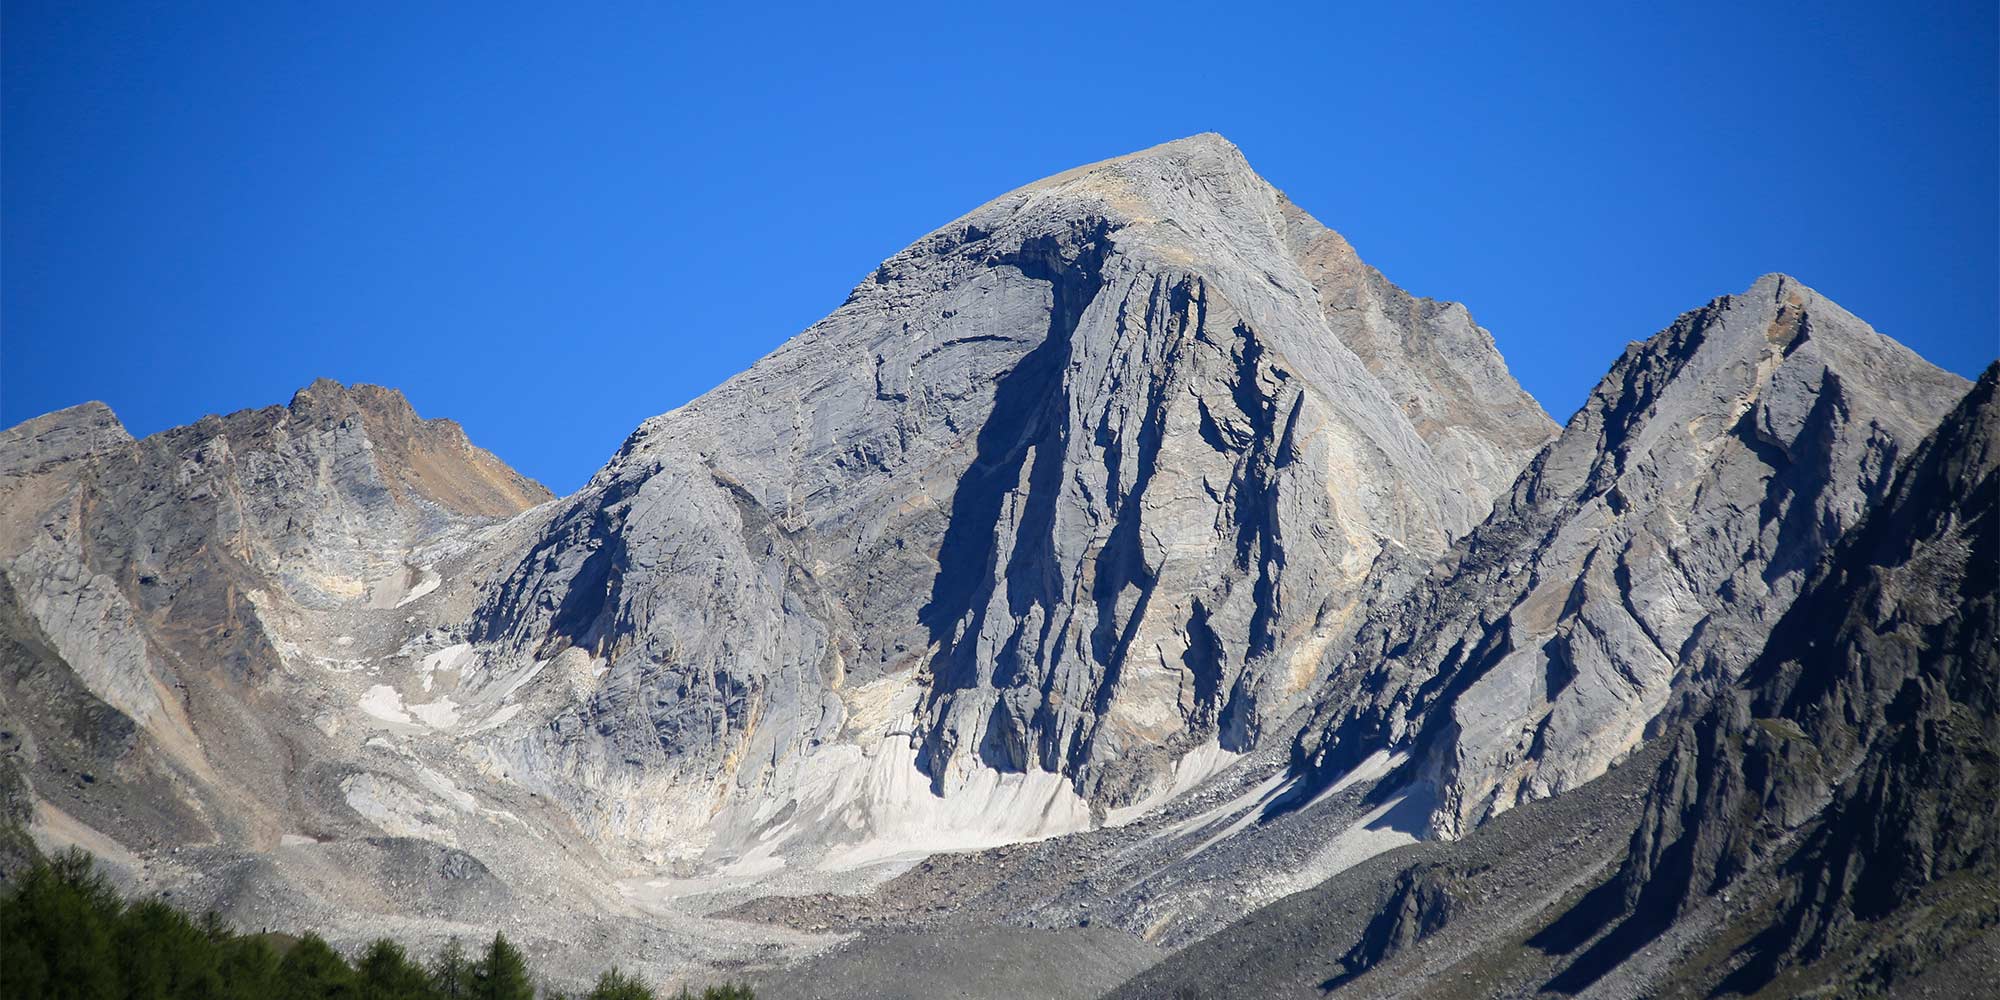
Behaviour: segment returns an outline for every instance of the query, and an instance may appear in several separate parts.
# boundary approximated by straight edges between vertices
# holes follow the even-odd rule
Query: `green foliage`
[[[16,1000],[535,1000],[535,978],[523,954],[498,933],[477,963],[469,960],[457,939],[450,940],[426,968],[413,960],[403,946],[385,937],[367,946],[352,965],[319,936],[308,934],[283,950],[290,939],[274,935],[238,935],[213,912],[196,920],[159,898],[126,904],[85,852],[73,849],[35,863],[0,901],[0,997]],[[594,990],[578,1000],[656,1000],[657,995],[637,978],[614,969],[600,977]],[[675,1000],[755,1000],[747,987],[723,986],[695,995],[683,990]],[[544,1000],[563,1000],[563,994],[549,992]]]
[[[439,1000],[469,1000],[473,995],[474,966],[466,956],[462,943],[455,937],[447,942],[434,959],[429,971],[432,989]]]
[[[93,868],[89,855],[73,849],[31,869],[0,908],[0,976],[10,995],[58,1000],[107,1000],[122,996],[112,938],[123,915],[123,905],[105,878]]]
[[[260,936],[229,937],[218,944],[219,964],[224,987],[221,995],[229,1000],[262,1000],[277,994],[280,961],[277,953],[266,939]]]
[[[279,964],[277,996],[285,1000],[358,1000],[359,992],[357,979],[352,969],[322,938],[309,933],[287,952]]]
[[[404,949],[394,941],[385,938],[372,942],[355,964],[359,979],[361,1000],[434,1000],[439,995],[432,987],[430,977],[421,966],[410,960]]]
[[[472,995],[475,1000],[534,1000],[534,984],[522,954],[497,932],[486,953],[474,970]]]
[[[654,992],[635,977],[629,976],[615,967],[602,974],[594,987],[584,1000],[656,1000]]]
[[[721,986],[704,988],[700,994],[693,994],[685,987],[672,1000],[754,1000],[754,994],[749,987],[732,984],[726,984]]]
[[[126,996],[132,1000],[204,1000],[220,993],[222,986],[218,952],[206,933],[175,908],[156,898],[138,903],[127,910],[115,934],[115,945]]]

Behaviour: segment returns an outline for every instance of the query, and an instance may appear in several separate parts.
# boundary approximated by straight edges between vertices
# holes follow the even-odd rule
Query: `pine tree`
[[[125,996],[130,1000],[171,1000],[214,997],[223,991],[216,948],[207,935],[178,910],[160,899],[150,899],[128,908],[122,916],[114,936]]]
[[[370,944],[353,968],[320,937],[308,933],[280,958],[267,936],[239,936],[213,912],[198,921],[158,898],[126,906],[86,853],[73,850],[30,868],[0,901],[0,998],[57,1000],[535,1000],[534,978],[521,952],[498,933],[478,963],[468,961],[461,943],[452,938],[426,970],[413,962],[400,944],[385,938]],[[601,975],[593,991],[577,1000],[656,1000],[657,995],[638,978],[613,969]],[[748,989],[731,985],[703,990],[699,1000],[754,1000]],[[565,994],[550,990],[542,1000],[565,1000]],[[679,998],[694,999],[685,989]]]
[[[432,1000],[436,995],[432,989],[429,976],[417,965],[411,961],[402,946],[387,938],[382,938],[371,944],[356,963],[360,1000]]]
[[[432,992],[441,1000],[469,1000],[473,995],[473,969],[465,954],[462,943],[455,937],[447,942],[433,961],[429,971],[429,975]]]
[[[224,985],[221,996],[227,1000],[265,1000],[278,994],[279,957],[266,939],[259,937],[237,936],[229,938],[220,945],[219,964]]]
[[[120,994],[112,936],[123,907],[113,889],[85,852],[73,848],[30,870],[0,908],[0,980],[9,996],[32,996],[58,1000],[112,1000]]]
[[[475,968],[473,997],[477,1000],[534,1000],[534,985],[521,953],[497,932],[485,955]]]
[[[655,993],[636,977],[626,975],[620,970],[614,967],[601,975],[592,991],[588,994],[586,1000],[655,1000]]]
[[[754,992],[748,987],[732,984],[725,984],[718,987],[705,987],[698,996],[683,986],[680,992],[668,1000],[755,1000]]]
[[[353,970],[322,938],[309,933],[287,952],[279,964],[278,975],[278,996],[284,1000],[356,1000],[358,992]]]
[[[235,937],[234,931],[216,911],[210,910],[205,912],[198,926],[211,943],[218,945],[225,944]]]

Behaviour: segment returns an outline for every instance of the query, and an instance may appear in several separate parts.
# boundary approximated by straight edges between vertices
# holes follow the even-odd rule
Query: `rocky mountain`
[[[311,928],[351,943],[390,928],[419,941],[504,928],[552,967],[611,950],[650,975],[745,972],[773,996],[896,996],[912,960],[963,971],[964,995],[1130,996],[1317,993],[1487,996],[1913,983],[1992,937],[1992,375],[1973,391],[1793,279],[1772,274],[1630,347],[1561,429],[1521,389],[1464,307],[1409,296],[1263,179],[1220,137],[1205,134],[1060,174],[1001,195],[883,262],[826,318],[714,391],[641,425],[583,490],[559,500],[387,389],[316,382],[291,400],[135,440],[97,403],[0,431],[0,873],[29,847],[84,843],[129,881],[256,926]]]
[[[46,810],[95,830],[137,832],[150,844],[270,844],[299,824],[292,784],[302,777],[281,767],[235,765],[315,756],[313,722],[286,712],[290,675],[301,670],[342,671],[338,642],[322,652],[299,649],[295,638],[344,619],[380,618],[438,585],[425,556],[429,546],[549,499],[548,492],[469,443],[457,424],[421,420],[393,390],[320,381],[298,393],[289,406],[234,413],[135,441],[101,403],[39,417],[0,435],[0,554],[8,638],[20,648],[7,699],[10,763],[24,769]],[[61,747],[73,737],[96,749],[68,763]],[[147,808],[144,823],[121,822],[115,810]],[[129,780],[142,786],[117,795],[102,786]]]
[[[1302,766],[1333,777],[1384,748],[1402,758],[1410,795],[1425,803],[1430,835],[1450,838],[1515,805],[1578,787],[1656,733],[1664,720],[1743,668],[1824,553],[1885,494],[1897,459],[1909,453],[1964,391],[1964,385],[1791,278],[1769,274],[1743,294],[1721,298],[1626,351],[1553,443],[1537,455],[1488,520],[1459,542],[1423,586],[1372,611],[1296,750]]]
[[[1113,996],[1211,995],[1404,997],[1982,995],[2000,950],[1996,831],[2000,609],[1994,603],[2000,580],[2000,363],[1995,364],[1925,441],[1903,457],[1881,501],[1822,558],[1760,649],[1704,707],[1634,754],[1624,765],[1572,791],[1511,810],[1455,841],[1433,841],[1383,855],[1263,909],[1139,974]]]
[[[1049,178],[986,204],[883,263],[835,313],[719,389],[645,424],[586,488],[565,502],[480,610],[468,637],[489,670],[552,663],[548,684],[575,688],[549,719],[524,715],[499,753],[603,836],[661,850],[859,831],[882,850],[1005,840],[1085,828],[1159,801],[1250,746],[1301,702],[1323,649],[1343,628],[1379,561],[1430,558],[1486,515],[1498,480],[1511,475],[1553,430],[1463,309],[1415,299],[1396,289],[1262,179],[1218,136],[1200,136]]]
[[[1747,993],[1774,988],[1795,994],[1836,985],[1872,992],[1893,990],[1934,961],[2000,924],[2000,676],[2000,368],[1997,362],[1901,470],[1887,498],[1820,568],[1735,686],[1676,732],[1618,875],[1564,916],[1544,938],[1562,946],[1571,926],[1609,927],[1554,982],[1565,989],[1588,986],[1703,906],[1724,911],[1710,949],[1685,948],[1669,972],[1697,988]]]

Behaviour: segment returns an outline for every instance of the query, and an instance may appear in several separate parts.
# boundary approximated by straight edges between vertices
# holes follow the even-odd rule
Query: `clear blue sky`
[[[282,402],[316,375],[402,387],[426,416],[453,416],[502,457],[561,492],[577,487],[639,421],[698,395],[828,312],[884,256],[998,192],[1064,168],[1208,129],[1235,140],[1256,167],[1413,293],[1463,301],[1494,334],[1518,377],[1559,420],[1571,413],[1625,343],[1770,270],[1788,271],[1942,365],[1970,375],[2000,351],[1995,13],[1994,4],[1483,4],[970,4],[691,12],[667,5],[5,2],[0,411],[5,424],[95,397],[142,434],[226,410]]]

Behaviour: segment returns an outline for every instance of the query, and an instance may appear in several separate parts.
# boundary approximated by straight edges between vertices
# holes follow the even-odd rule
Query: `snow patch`
[[[1135,821],[1193,789],[1197,785],[1225,769],[1241,758],[1242,754],[1223,749],[1218,743],[1204,743],[1181,757],[1176,763],[1174,777],[1169,784],[1136,803],[1107,811],[1105,825],[1109,827],[1119,827]]]
[[[462,790],[446,776],[427,767],[419,766],[415,770],[419,783],[463,812],[472,814],[476,809],[477,803],[472,795]]]
[[[471,645],[467,643],[458,643],[438,650],[421,658],[418,667],[422,688],[427,693],[432,690],[436,674],[441,671],[465,672],[475,659]]]
[[[399,608],[408,605],[438,589],[442,581],[441,576],[437,574],[432,566],[426,566],[421,569],[421,578],[395,606]]]
[[[379,720],[406,725],[412,723],[410,716],[404,711],[401,695],[391,685],[373,685],[357,704],[365,713]]]
[[[932,793],[930,779],[917,768],[918,753],[907,737],[886,737],[876,745],[870,759],[848,762],[835,773],[829,812],[846,821],[848,828],[866,835],[859,843],[831,852],[819,865],[826,870],[851,870],[913,854],[977,850],[1006,844],[1043,839],[1091,828],[1090,807],[1062,775],[1039,770],[1023,773],[981,768],[966,773],[961,784],[944,797]]]
[[[495,728],[509,721],[519,714],[522,709],[521,704],[515,703],[506,705],[470,729],[469,733],[477,733]]]
[[[350,776],[341,782],[344,797],[351,808],[389,835],[417,837],[456,846],[456,840],[450,829],[443,825],[451,820],[450,814],[399,782],[373,774],[363,773]]]
[[[458,706],[451,698],[443,698],[430,703],[409,705],[407,710],[432,728],[441,729],[451,728],[458,722]]]

